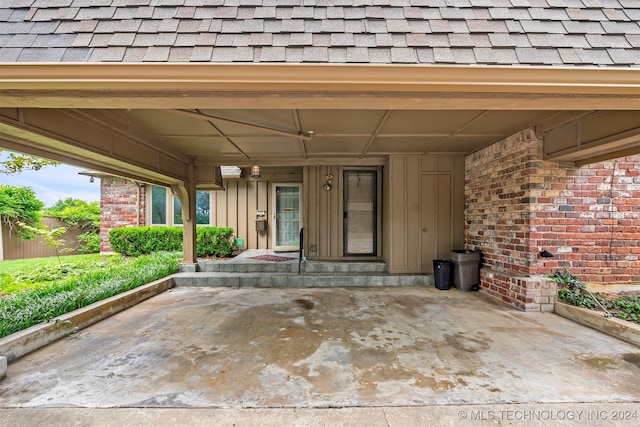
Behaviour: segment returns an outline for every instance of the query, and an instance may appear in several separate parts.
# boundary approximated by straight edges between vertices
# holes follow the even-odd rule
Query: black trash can
[[[452,263],[447,260],[433,260],[434,274],[435,287],[440,290],[449,290],[450,286],[451,280]]]

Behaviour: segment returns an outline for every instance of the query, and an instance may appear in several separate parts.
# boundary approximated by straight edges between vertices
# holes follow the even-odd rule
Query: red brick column
[[[545,275],[566,267],[588,284],[626,283],[640,285],[640,155],[576,168],[571,165],[543,161],[543,143],[533,130],[526,130],[471,155],[466,158],[466,181],[465,198],[466,240],[470,249],[480,250],[482,254],[481,287],[483,291],[523,310],[552,310],[556,290],[554,285],[545,279]],[[555,258],[541,258],[538,254],[543,248],[554,254]]]
[[[110,229],[127,226],[145,225],[145,209],[146,195],[144,187],[135,182],[121,178],[116,177],[102,176],[100,189],[101,193],[100,211],[101,211],[100,234],[101,243],[100,247],[101,253],[106,253],[113,252],[108,240],[108,233]]]

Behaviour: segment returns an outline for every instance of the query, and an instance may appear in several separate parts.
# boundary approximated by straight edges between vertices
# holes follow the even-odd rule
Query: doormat
[[[295,258],[281,256],[273,255],[259,255],[257,256],[249,257],[249,259],[265,261],[278,262],[286,261],[290,260],[294,260]]]

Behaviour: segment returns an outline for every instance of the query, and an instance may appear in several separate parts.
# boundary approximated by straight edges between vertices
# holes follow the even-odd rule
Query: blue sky
[[[0,174],[0,184],[3,184],[22,187],[31,187],[36,194],[37,198],[43,202],[47,208],[54,204],[59,200],[68,198],[68,197],[81,199],[89,202],[94,201],[98,201],[100,196],[100,181],[98,178],[91,184],[89,176],[78,175],[79,172],[87,169],[79,168],[63,164],[61,164],[56,167],[47,167],[37,171],[27,171],[17,174],[8,175]]]

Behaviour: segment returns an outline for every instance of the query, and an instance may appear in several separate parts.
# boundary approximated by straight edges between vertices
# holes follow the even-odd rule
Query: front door
[[[301,210],[301,193],[302,185],[295,183],[287,183],[283,184],[273,184],[272,193],[273,220],[272,227],[272,235],[273,249],[277,251],[285,251],[298,250],[300,242],[300,230],[302,226],[300,208]]]
[[[369,171],[355,170],[344,172],[344,250],[345,256],[375,256],[377,251],[377,171]]]

